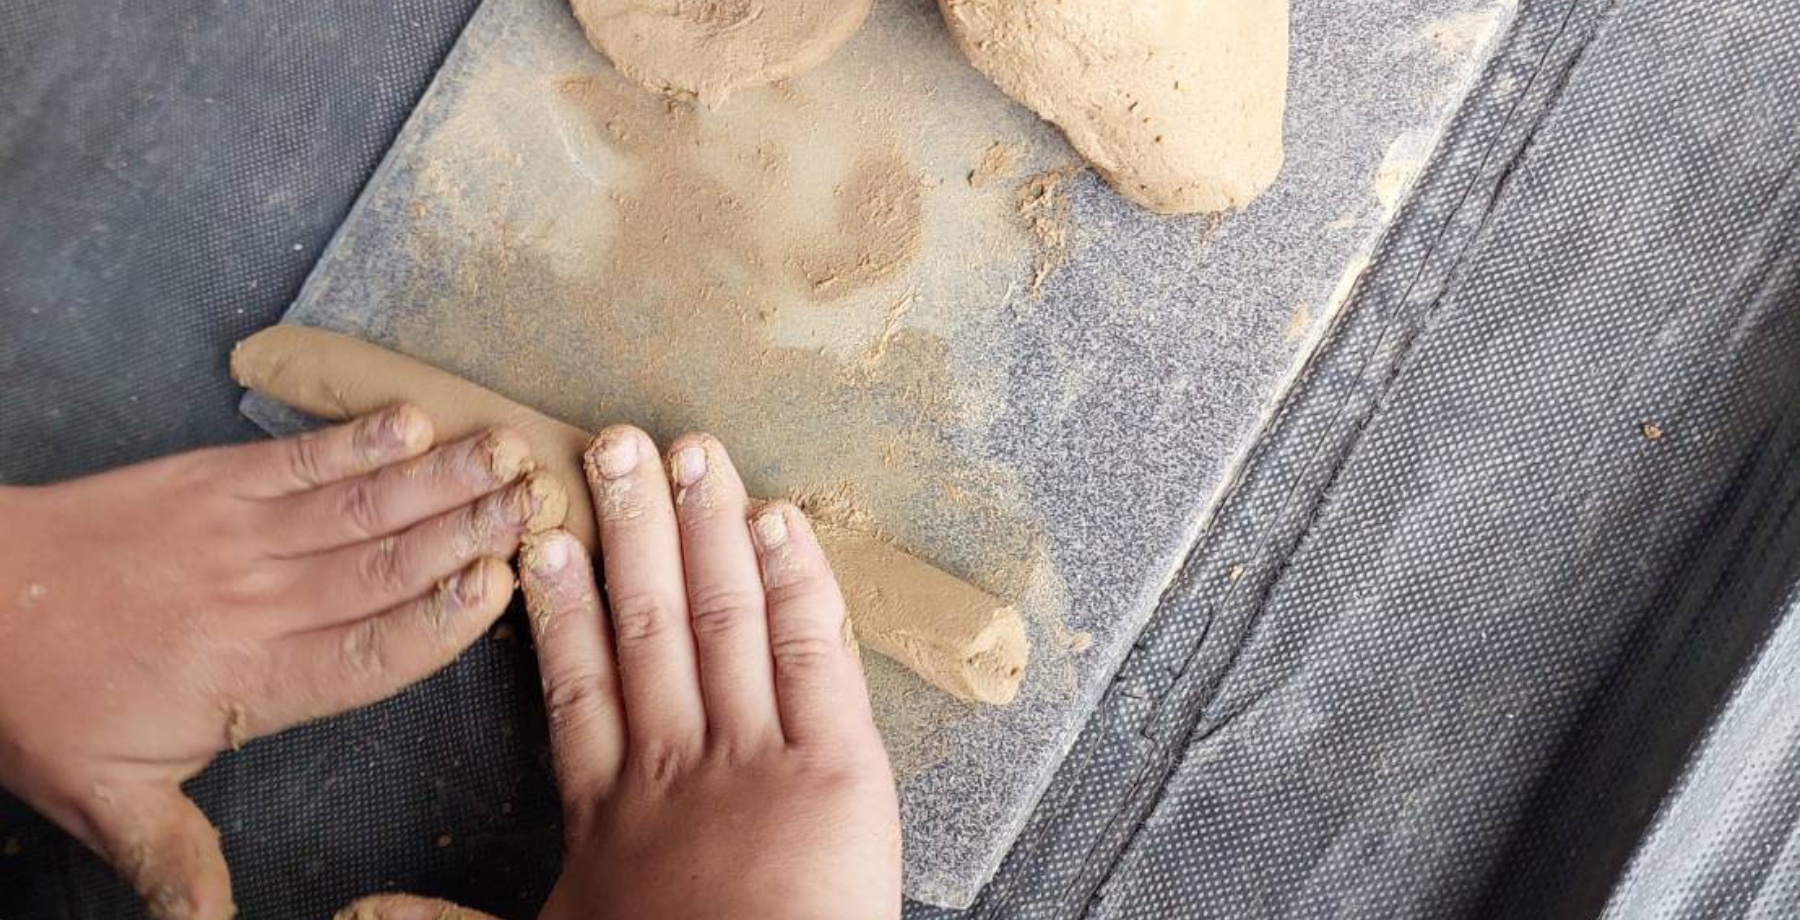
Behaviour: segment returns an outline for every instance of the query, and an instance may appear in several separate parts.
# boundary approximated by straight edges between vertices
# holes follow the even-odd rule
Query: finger
[[[360,899],[334,914],[333,920],[497,920],[493,916],[446,901],[401,894],[381,894]]]
[[[366,619],[289,636],[277,642],[268,680],[256,703],[245,705],[258,735],[317,718],[334,715],[384,699],[444,667],[500,617],[512,595],[512,572],[502,560],[488,557],[474,563],[439,584],[432,593]]]
[[[607,598],[631,750],[661,770],[670,758],[695,754],[703,743],[705,723],[693,639],[687,620],[680,542],[667,480],[648,435],[627,425],[603,430],[586,452],[584,465],[596,507]]]
[[[709,737],[731,745],[780,736],[762,585],[747,524],[748,496],[723,447],[713,438],[695,434],[678,440],[668,455],[674,484],[676,515],[681,534],[689,618],[697,649],[701,690],[705,706]]]
[[[419,408],[403,403],[343,424],[286,438],[222,449],[220,454],[243,458],[247,462],[232,462],[227,469],[237,492],[247,497],[270,498],[299,493],[354,477],[418,456],[431,447],[434,426]]]
[[[875,731],[866,689],[850,637],[841,593],[804,515],[790,503],[776,502],[762,508],[751,522],[767,597],[771,655],[774,662],[779,713],[785,737],[790,743],[831,745]]]
[[[227,920],[234,912],[228,872],[215,828],[174,783],[118,788],[96,787],[89,821],[101,853],[136,888],[153,920]]]
[[[527,533],[542,531],[561,523],[567,508],[567,495],[553,477],[534,471],[500,491],[416,525],[400,534],[286,561],[288,578],[294,587],[287,592],[299,614],[286,619],[294,632],[354,621],[424,595],[438,583],[481,557],[511,558]]]
[[[576,816],[584,814],[609,790],[619,774],[625,742],[624,709],[594,573],[585,548],[569,532],[557,530],[528,538],[521,554],[521,579],[540,667],[541,681],[550,728],[553,763],[568,825],[579,826]]]
[[[277,525],[272,551],[288,556],[302,555],[378,539],[480,498],[517,479],[530,467],[526,442],[515,432],[497,430],[442,446],[421,457],[277,501],[272,509]]]

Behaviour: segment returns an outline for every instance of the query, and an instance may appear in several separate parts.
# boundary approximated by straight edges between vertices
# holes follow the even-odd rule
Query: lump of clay
[[[1288,0],[939,0],[945,19],[966,57],[1001,89],[1062,129],[1072,144],[1122,195],[1160,214],[1240,209],[1272,183],[1283,161],[1282,128],[1288,65]]]
[[[738,89],[768,84],[799,75],[826,60],[862,24],[873,0],[571,0],[572,8],[587,37],[625,76],[653,90],[701,100],[707,106],[717,105]]]

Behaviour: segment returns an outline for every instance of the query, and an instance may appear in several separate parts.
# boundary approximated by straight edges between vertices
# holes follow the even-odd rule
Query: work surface
[[[871,519],[926,558],[1021,603],[1035,655],[1019,702],[1003,709],[960,705],[885,662],[870,663],[879,719],[902,778],[909,896],[934,903],[965,904],[993,871],[1193,538],[1296,361],[1344,295],[1507,13],[1495,0],[1432,0],[1376,10],[1339,0],[1295,3],[1287,162],[1278,184],[1246,212],[1224,218],[1156,218],[1125,203],[1085,172],[1051,129],[1003,96],[957,56],[930,2],[885,2],[830,64],[790,85],[743,95],[716,112],[693,113],[627,86],[586,46],[564,6],[551,0],[491,0],[481,9],[287,317],[390,344],[583,427],[634,420],[662,438],[693,427],[718,433],[734,451],[754,492],[848,486]],[[831,249],[858,230],[845,188],[891,174],[916,176],[923,233],[916,253]],[[984,151],[998,141],[1014,153],[1015,168],[971,182]],[[280,414],[252,400],[246,411],[277,428]]]

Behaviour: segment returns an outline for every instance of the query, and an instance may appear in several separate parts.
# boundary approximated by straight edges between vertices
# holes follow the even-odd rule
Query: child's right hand
[[[900,915],[900,826],[892,774],[875,728],[856,652],[847,640],[842,596],[803,514],[785,502],[752,511],[743,486],[719,443],[702,435],[678,439],[664,467],[647,435],[623,426],[603,432],[589,451],[587,468],[600,522],[606,601],[604,605],[585,548],[559,530],[528,539],[520,563],[538,649],[567,830],[563,872],[541,920],[890,920]],[[384,895],[360,902],[340,917],[401,920],[478,916],[440,902]]]

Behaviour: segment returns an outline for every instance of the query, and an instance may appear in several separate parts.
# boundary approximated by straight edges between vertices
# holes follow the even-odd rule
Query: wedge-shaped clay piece
[[[1001,89],[1062,129],[1073,146],[1124,196],[1153,211],[1170,214],[1241,209],[1272,183],[1283,162],[1282,132],[1288,68],[1288,0],[938,0],[946,22],[966,57]]]

